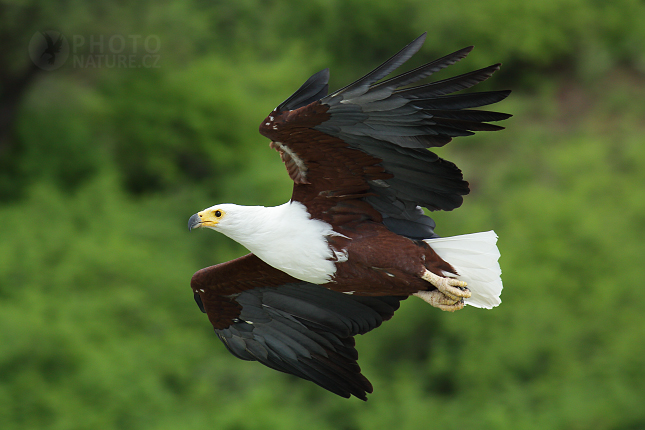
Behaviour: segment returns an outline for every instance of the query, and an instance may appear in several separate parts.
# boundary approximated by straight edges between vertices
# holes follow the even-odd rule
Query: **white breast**
[[[336,271],[335,262],[346,261],[346,254],[341,250],[333,250],[327,242],[327,238],[339,234],[334,232],[331,225],[323,221],[311,218],[303,204],[293,201],[274,207],[225,205],[217,205],[227,213],[216,229],[243,245],[266,263],[299,279],[318,284],[329,283]]]

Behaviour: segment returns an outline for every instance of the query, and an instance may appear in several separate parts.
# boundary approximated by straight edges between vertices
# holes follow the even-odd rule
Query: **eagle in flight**
[[[361,373],[353,336],[371,331],[393,316],[401,301],[413,295],[444,311],[457,311],[466,304],[481,308],[497,307],[502,286],[496,235],[493,231],[442,238],[435,233],[435,222],[421,209],[449,211],[459,207],[470,188],[457,167],[426,149],[446,145],[454,137],[472,135],[474,131],[492,131],[504,128],[490,123],[510,118],[510,114],[472,109],[502,101],[510,91],[471,92],[453,95],[491,77],[500,64],[423,85],[410,85],[464,58],[472,50],[470,46],[390,79],[382,80],[419,50],[425,39],[425,33],[374,70],[353,83],[328,95],[328,69],[314,74],[295,93],[274,109],[260,125],[259,132],[271,140],[270,146],[278,151],[294,184],[290,202],[274,207],[217,204],[191,216],[188,223],[189,229],[204,227],[219,231],[247,248],[252,253],[230,261],[196,271],[190,283],[198,306],[207,315],[217,335],[232,354],[241,359],[258,361],[268,367],[306,379],[340,396],[364,399],[373,387]]]

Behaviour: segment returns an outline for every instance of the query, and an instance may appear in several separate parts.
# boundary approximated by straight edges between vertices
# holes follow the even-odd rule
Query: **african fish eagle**
[[[473,108],[500,102],[510,91],[492,91],[447,95],[484,81],[500,68],[499,64],[424,85],[408,86],[464,58],[473,48],[468,47],[390,79],[382,80],[419,50],[425,39],[425,33],[367,75],[328,96],[328,69],[314,74],[295,93],[274,109],[260,125],[260,133],[271,139],[270,146],[278,151],[294,184],[290,202],[274,207],[216,204],[189,218],[189,228],[204,227],[214,229],[245,246],[251,253],[237,259],[199,270],[190,281],[197,304],[206,313],[217,334],[232,354],[244,360],[256,360],[269,367],[309,380],[340,396],[364,399],[373,387],[361,373],[353,336],[371,331],[393,315],[402,300],[414,295],[443,310],[457,311],[467,304],[484,309],[499,305],[502,286],[496,235],[493,231],[443,238],[434,233],[435,222],[421,210],[451,210],[459,207],[470,188],[457,167],[426,149],[446,145],[453,137],[472,135],[474,131],[503,129],[488,122],[504,120],[512,115]]]

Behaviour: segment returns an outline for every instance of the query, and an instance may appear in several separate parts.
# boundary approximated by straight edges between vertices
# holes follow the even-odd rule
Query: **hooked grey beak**
[[[196,213],[190,217],[188,221],[188,225],[189,231],[193,229],[193,228],[197,228],[200,227],[201,221],[201,220],[198,214]]]

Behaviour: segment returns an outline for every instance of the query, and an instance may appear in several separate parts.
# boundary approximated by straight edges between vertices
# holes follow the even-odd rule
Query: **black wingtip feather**
[[[276,108],[277,112],[292,110],[305,106],[326,96],[328,91],[328,83],[330,74],[328,68],[327,68],[311,76],[299,89]]]
[[[399,96],[412,99],[434,97],[452,93],[473,87],[473,86],[490,78],[495,72],[499,70],[501,64],[500,63],[460,75],[442,80],[410,88],[399,90],[392,93]]]
[[[478,107],[496,103],[507,98],[511,91],[509,90],[496,91],[478,92],[463,94],[439,96],[438,97],[414,99],[411,102],[413,105],[423,109],[437,109],[458,110]]]
[[[430,76],[434,73],[442,69],[454,64],[463,59],[471,52],[474,46],[470,46],[461,49],[410,71],[373,85],[372,90],[376,90],[382,87],[386,87],[399,88]]]
[[[426,31],[368,74],[348,85],[333,93],[330,97],[337,96],[343,94],[347,96],[352,92],[364,92],[369,86],[383,78],[389,74],[414,55],[420,49],[424,42],[427,35]]]

